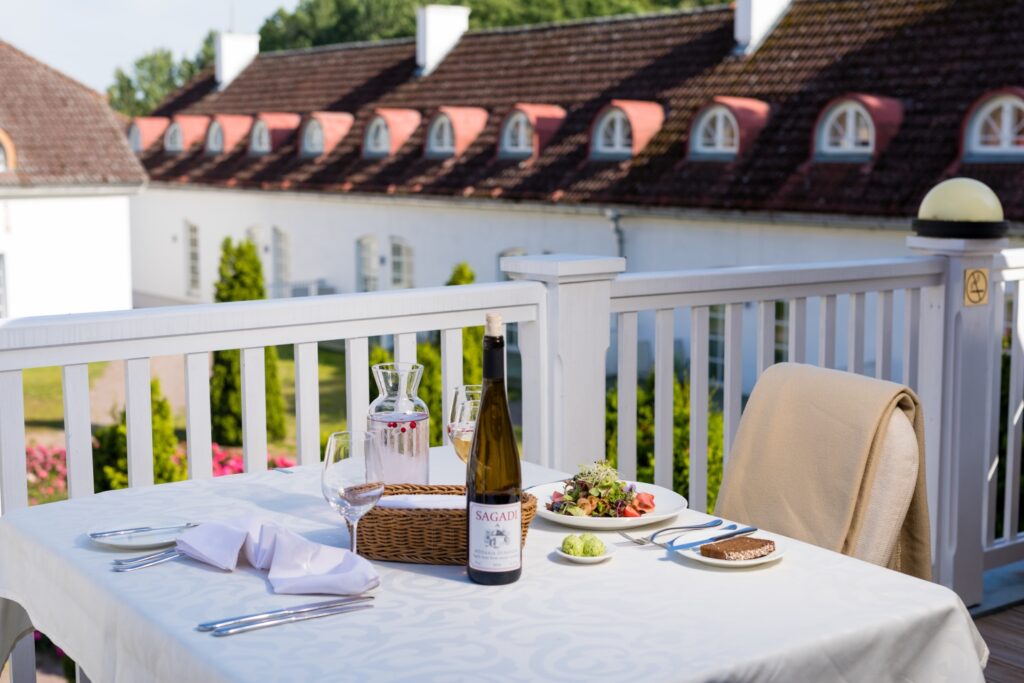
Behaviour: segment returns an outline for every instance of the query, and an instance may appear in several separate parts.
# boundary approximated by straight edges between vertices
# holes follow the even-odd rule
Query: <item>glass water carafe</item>
[[[376,451],[367,463],[377,476],[387,484],[428,484],[430,427],[428,407],[416,394],[422,377],[423,365],[408,363],[386,363],[372,366],[373,375],[380,395],[369,405],[368,420],[368,431],[378,434]]]

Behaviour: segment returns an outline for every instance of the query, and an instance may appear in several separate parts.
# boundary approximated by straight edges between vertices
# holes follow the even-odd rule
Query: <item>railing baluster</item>
[[[637,354],[638,314],[633,312],[619,314],[618,321],[617,432],[617,467],[622,477],[627,480],[635,480],[637,465],[636,440],[637,405]]]
[[[1011,352],[1008,396],[1007,431],[1005,461],[1006,485],[1004,499],[1004,539],[1015,540],[1019,530],[1019,521],[1022,431],[1022,421],[1024,410],[1024,303],[1021,298],[1024,293],[1024,286],[1019,280],[1014,287],[1010,348]]]
[[[724,385],[723,389],[724,449],[724,459],[728,459],[741,416],[743,383],[743,352],[742,343],[743,321],[743,304],[728,304],[725,308],[724,333]]]
[[[62,376],[68,493],[71,498],[94,494],[93,462],[88,369],[88,364],[77,364],[62,367]]]
[[[904,290],[904,321],[902,363],[902,382],[916,392],[918,388],[918,371],[920,336],[921,291],[917,288]]]
[[[864,374],[865,338],[865,293],[860,293],[849,294],[849,313],[847,355],[847,370],[859,374]]]
[[[148,358],[125,360],[126,390],[126,410],[128,482],[130,487],[153,485],[154,484],[152,442],[152,411],[150,381],[150,363]]]
[[[346,422],[348,430],[365,430],[367,426],[367,416],[369,401],[369,368],[368,341],[365,337],[345,339],[345,351],[346,369],[345,373],[346,389]]]
[[[416,363],[417,354],[416,347],[416,333],[405,333],[394,335],[395,347],[395,361],[401,363]]]
[[[836,365],[836,339],[837,317],[837,298],[834,294],[820,297],[819,302],[819,336],[818,363],[819,367],[834,369]]]
[[[758,377],[775,362],[775,301],[759,301],[758,306],[757,337],[757,371]]]
[[[1001,455],[998,440],[1001,414],[998,408],[1001,404],[1002,373],[998,370],[990,383],[990,394],[987,398],[989,405],[996,406],[988,411],[989,423],[988,428],[990,436],[988,452],[984,454],[988,473],[996,473]],[[991,281],[989,304],[994,310],[990,335],[992,346],[993,367],[999,370],[1002,357],[1002,339],[1005,325],[1012,322],[1005,319],[1005,295],[1008,284],[1004,281]],[[990,548],[995,540],[995,533],[998,517],[1001,512],[997,503],[998,476],[985,476],[984,483],[982,518],[983,528],[983,542],[986,548]],[[1008,527],[1004,519],[1004,537]],[[1012,430],[1012,422],[1007,425],[1008,432]],[[1009,432],[1006,439],[1009,448]],[[1005,492],[1009,494],[1009,487]]]
[[[674,452],[674,380],[674,309],[661,309],[655,313],[655,390],[654,413],[655,418],[654,477],[656,485],[673,489]]]
[[[21,370],[0,372],[0,514],[23,508],[28,506],[25,436],[24,394]]]
[[[316,342],[294,344],[295,375],[296,448],[298,464],[303,465],[314,465],[320,463],[320,411],[318,365],[318,346]]]
[[[243,436],[243,463],[246,472],[266,471],[267,467],[267,436],[266,413],[265,368],[265,353],[262,347],[241,349],[242,432]]]
[[[691,309],[690,395],[689,462],[689,503],[691,508],[701,512],[707,509],[708,424],[709,328],[709,307],[701,306]]]
[[[185,372],[186,410],[186,443],[189,478],[194,479],[203,479],[212,478],[212,437],[210,391],[210,358],[208,353],[198,353],[186,354],[184,358]]]
[[[463,351],[462,328],[441,330],[442,399],[441,408],[444,414],[438,418],[446,424],[450,418],[448,412],[453,407],[455,391],[458,386],[464,384],[463,373]],[[450,440],[447,429],[442,429],[443,443],[448,444]]]
[[[806,348],[807,326],[806,318],[807,302],[806,298],[796,298],[789,301],[788,349],[788,358],[790,362],[802,363],[806,362]]]
[[[881,291],[877,293],[875,336],[875,355],[876,359],[875,372],[875,378],[888,380],[892,378],[892,339],[894,312],[892,291]]]

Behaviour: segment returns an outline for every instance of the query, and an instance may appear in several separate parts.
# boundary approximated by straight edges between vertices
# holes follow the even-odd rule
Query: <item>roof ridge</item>
[[[371,47],[396,45],[415,42],[415,36],[373,40],[367,40],[328,44],[308,47],[283,49],[259,53],[258,58],[290,56],[300,54],[308,54]]]

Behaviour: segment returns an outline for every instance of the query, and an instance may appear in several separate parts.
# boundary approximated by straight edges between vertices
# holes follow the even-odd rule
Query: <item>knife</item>
[[[340,606],[372,601],[374,596],[346,596],[335,599],[263,612],[202,623],[197,626],[198,631],[212,631],[221,628],[297,614],[324,610]]]
[[[372,608],[373,604],[350,604],[298,614],[289,615],[252,622],[241,625],[216,629],[211,632],[214,637],[223,637],[278,625],[325,617]]]
[[[711,543],[757,532],[759,528],[753,527],[745,527],[728,533],[718,535],[714,537],[682,544],[674,544],[672,541],[666,544],[667,549],[675,551],[688,550],[700,547],[702,545]]]

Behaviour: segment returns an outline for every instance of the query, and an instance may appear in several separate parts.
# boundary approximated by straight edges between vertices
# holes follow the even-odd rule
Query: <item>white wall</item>
[[[83,197],[26,197],[0,199],[0,251],[4,256],[6,274],[7,312],[10,317],[59,314],[132,308],[129,197],[122,195]]]

